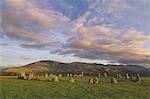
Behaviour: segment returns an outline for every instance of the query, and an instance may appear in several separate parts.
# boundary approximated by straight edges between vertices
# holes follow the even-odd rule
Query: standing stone
[[[69,80],[70,83],[74,83],[76,81],[71,77]]]
[[[50,77],[54,76],[52,75],[54,74],[50,74]]]
[[[71,75],[68,73],[67,76],[68,77]]]
[[[71,74],[68,76],[72,77],[74,75]]]
[[[62,77],[62,74],[58,74],[58,77]]]
[[[129,75],[130,74],[126,73],[126,79],[130,79]]]
[[[34,75],[32,74],[34,73],[32,73],[28,75],[28,80],[33,80]]]
[[[48,74],[47,73],[43,76],[46,78],[48,78]]]
[[[93,84],[94,83],[98,84],[99,82],[98,78],[97,77],[93,80]]]
[[[18,79],[27,79],[26,74],[25,76],[25,72],[21,72],[18,76]]]
[[[72,75],[75,77],[78,77],[78,75],[76,74]]]
[[[120,73],[119,72],[118,76],[120,79],[122,77]]]
[[[119,78],[119,74],[116,74],[116,78]]]
[[[93,84],[93,79],[91,77],[89,80],[89,83]]]
[[[137,74],[136,78],[136,82],[141,82],[141,78],[139,74]]]
[[[140,78],[140,76],[141,75],[137,74],[137,78]]]
[[[101,77],[101,75],[102,74],[98,73],[98,77]]]
[[[116,81],[115,77],[113,77],[112,76],[111,83],[118,84],[117,79]]]
[[[84,73],[82,72],[77,76],[79,77],[83,77],[84,75]]]
[[[52,80],[52,82],[59,82],[58,77],[56,76],[54,76]]]
[[[105,71],[104,76],[105,77],[107,77],[107,73]]]
[[[84,76],[84,74],[85,73],[81,72],[81,76]]]

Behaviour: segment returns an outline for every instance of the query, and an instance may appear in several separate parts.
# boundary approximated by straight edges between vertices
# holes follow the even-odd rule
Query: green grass
[[[76,82],[74,83],[70,83],[68,82],[69,78],[67,77],[59,77],[59,81],[61,82],[57,83],[49,82],[45,80],[41,81],[37,81],[31,80],[32,81],[24,80],[20,80],[16,78],[18,77],[12,76],[0,76],[0,99],[150,99],[150,77],[143,77],[141,83],[136,83],[129,80],[127,80],[123,78],[119,78],[117,79],[119,83],[120,84],[114,84],[110,83],[110,78],[100,78],[100,79],[102,82],[98,84],[89,84],[88,81],[91,77],[75,78]]]

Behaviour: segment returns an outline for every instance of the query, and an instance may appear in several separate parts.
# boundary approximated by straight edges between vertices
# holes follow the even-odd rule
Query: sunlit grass
[[[0,76],[0,99],[33,99],[31,98],[38,99],[65,99],[63,98],[72,99],[102,99],[100,98],[107,99],[149,99],[150,93],[150,78],[148,77],[146,77],[142,78],[142,82],[140,83],[136,83],[131,81],[124,78],[119,78],[116,80],[120,83],[118,84],[114,84],[110,83],[111,78],[110,77],[104,78],[99,78],[100,82],[99,84],[89,84],[88,81],[90,77],[73,78],[75,79],[75,83],[69,83],[69,77],[59,77],[59,83],[47,82],[49,81],[44,80],[40,81],[30,80],[31,81],[25,80],[21,80],[14,76]]]

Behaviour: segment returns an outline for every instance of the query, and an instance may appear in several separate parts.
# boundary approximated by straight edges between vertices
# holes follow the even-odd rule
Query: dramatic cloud
[[[99,60],[100,61],[104,61],[108,63],[131,64],[145,65],[146,66],[150,65],[150,30],[148,18],[150,17],[150,15],[148,12],[150,8],[149,6],[150,2],[146,0],[139,1],[133,0],[124,0],[126,1],[118,0],[81,0],[77,1],[73,0],[43,0],[4,0],[0,2],[1,6],[0,19],[0,40],[2,41],[0,45],[5,50],[11,45],[16,48],[18,47],[25,50],[24,53],[27,50],[43,51],[43,53],[46,51],[52,55],[57,55],[53,58],[57,60],[56,56],[66,61],[70,61],[71,59],[86,60],[90,61],[90,62]],[[70,56],[65,60],[64,56]],[[25,57],[21,55],[17,57]],[[33,55],[33,52],[28,53]],[[13,51],[8,50],[12,53]]]
[[[117,62],[125,64],[137,64],[135,63],[141,64],[139,63],[144,64],[142,63],[150,64],[150,50],[144,48],[144,44],[147,42],[149,42],[150,44],[150,36],[148,35],[144,35],[144,33],[143,32],[139,32],[135,30],[131,29],[119,35],[113,35],[113,30],[105,26],[95,26],[97,27],[90,28],[86,27],[82,27],[75,32],[77,34],[69,39],[68,38],[68,43],[64,44],[63,48],[61,50],[55,51],[61,55],[70,54],[71,54],[77,57],[89,59],[93,59],[108,60],[111,62]],[[135,36],[130,36],[133,35]]]
[[[59,12],[55,12],[51,10],[45,10],[38,8],[39,7],[30,2],[25,0],[5,0],[3,3],[2,12],[1,23],[1,27],[2,31],[1,34],[5,37],[14,38],[17,40],[21,40],[28,42],[30,41],[31,42],[26,45],[31,45],[30,43],[35,43],[33,44],[38,45],[38,43],[43,44],[43,46],[47,45],[47,43],[54,42],[55,40],[55,38],[51,39],[50,37],[54,36],[53,35],[53,33],[50,33],[48,37],[46,31],[48,32],[56,28],[63,23],[64,24],[70,20]],[[36,47],[38,46],[34,46],[32,47]],[[25,45],[24,43],[23,45]],[[48,45],[50,45],[49,43]]]

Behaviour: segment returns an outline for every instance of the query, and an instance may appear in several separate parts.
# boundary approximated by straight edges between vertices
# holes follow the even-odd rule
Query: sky
[[[0,66],[19,66],[27,64],[33,62],[41,60],[54,60],[64,62],[73,62],[77,61],[90,63],[113,64],[125,64],[140,65],[146,67],[150,67],[150,6],[150,0],[1,0],[0,3]]]

